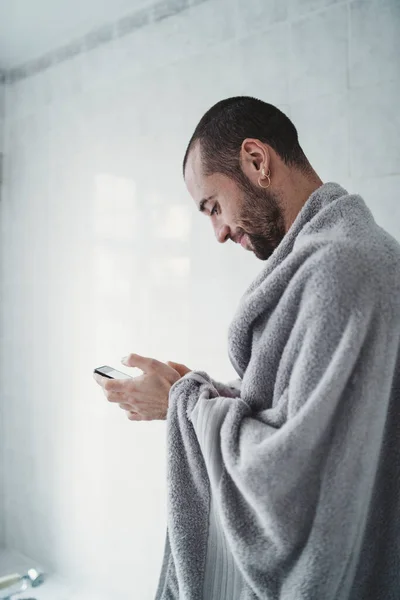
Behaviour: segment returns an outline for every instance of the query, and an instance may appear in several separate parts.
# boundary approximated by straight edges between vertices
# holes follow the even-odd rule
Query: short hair
[[[243,140],[247,138],[256,138],[272,147],[285,163],[305,172],[311,171],[311,166],[299,144],[297,131],[291,120],[278,108],[261,100],[246,96],[238,96],[221,100],[209,109],[200,120],[189,142],[183,161],[183,173],[184,175],[188,156],[196,141],[200,142],[202,161],[205,175],[220,173],[236,178],[241,170],[240,161],[240,150]]]

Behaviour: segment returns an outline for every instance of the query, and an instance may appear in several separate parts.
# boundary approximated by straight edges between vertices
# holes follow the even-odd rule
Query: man
[[[203,372],[189,370],[186,366],[130,355],[123,364],[140,367],[145,374],[131,382],[101,382],[109,400],[119,403],[132,420],[167,419],[168,447],[168,526],[157,600],[259,600],[398,600],[400,590],[400,245],[377,225],[360,195],[349,195],[339,184],[322,182],[303,153],[293,124],[279,109],[251,97],[237,97],[220,101],[203,116],[190,141],[183,163],[185,183],[199,210],[210,219],[219,243],[233,240],[267,263],[244,295],[229,330],[229,356],[239,378],[230,385],[219,383]]]

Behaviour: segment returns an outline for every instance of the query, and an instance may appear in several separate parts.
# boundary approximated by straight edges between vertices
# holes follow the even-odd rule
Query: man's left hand
[[[101,387],[108,401],[116,403],[127,412],[128,418],[133,421],[152,420],[165,420],[167,415],[170,387],[181,378],[182,372],[163,362],[135,354],[131,354],[122,360],[123,364],[130,367],[136,367],[142,370],[143,374],[130,380],[109,379],[95,373],[94,378]]]

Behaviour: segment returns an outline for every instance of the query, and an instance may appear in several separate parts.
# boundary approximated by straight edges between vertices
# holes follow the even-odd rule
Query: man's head
[[[309,191],[322,183],[316,175],[299,145],[296,129],[290,119],[276,107],[251,97],[233,97],[219,102],[206,112],[197,126],[187,148],[183,164],[183,172],[186,184],[200,211],[210,217],[218,241],[223,242],[230,239],[253,251],[258,258],[266,260],[280,243],[298,211],[309,195]]]

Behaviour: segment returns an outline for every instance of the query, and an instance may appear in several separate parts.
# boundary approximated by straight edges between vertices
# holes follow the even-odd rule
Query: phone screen
[[[95,368],[94,372],[111,379],[128,379],[132,378],[132,377],[126,374],[111,367],[107,366],[101,366],[103,367]]]

